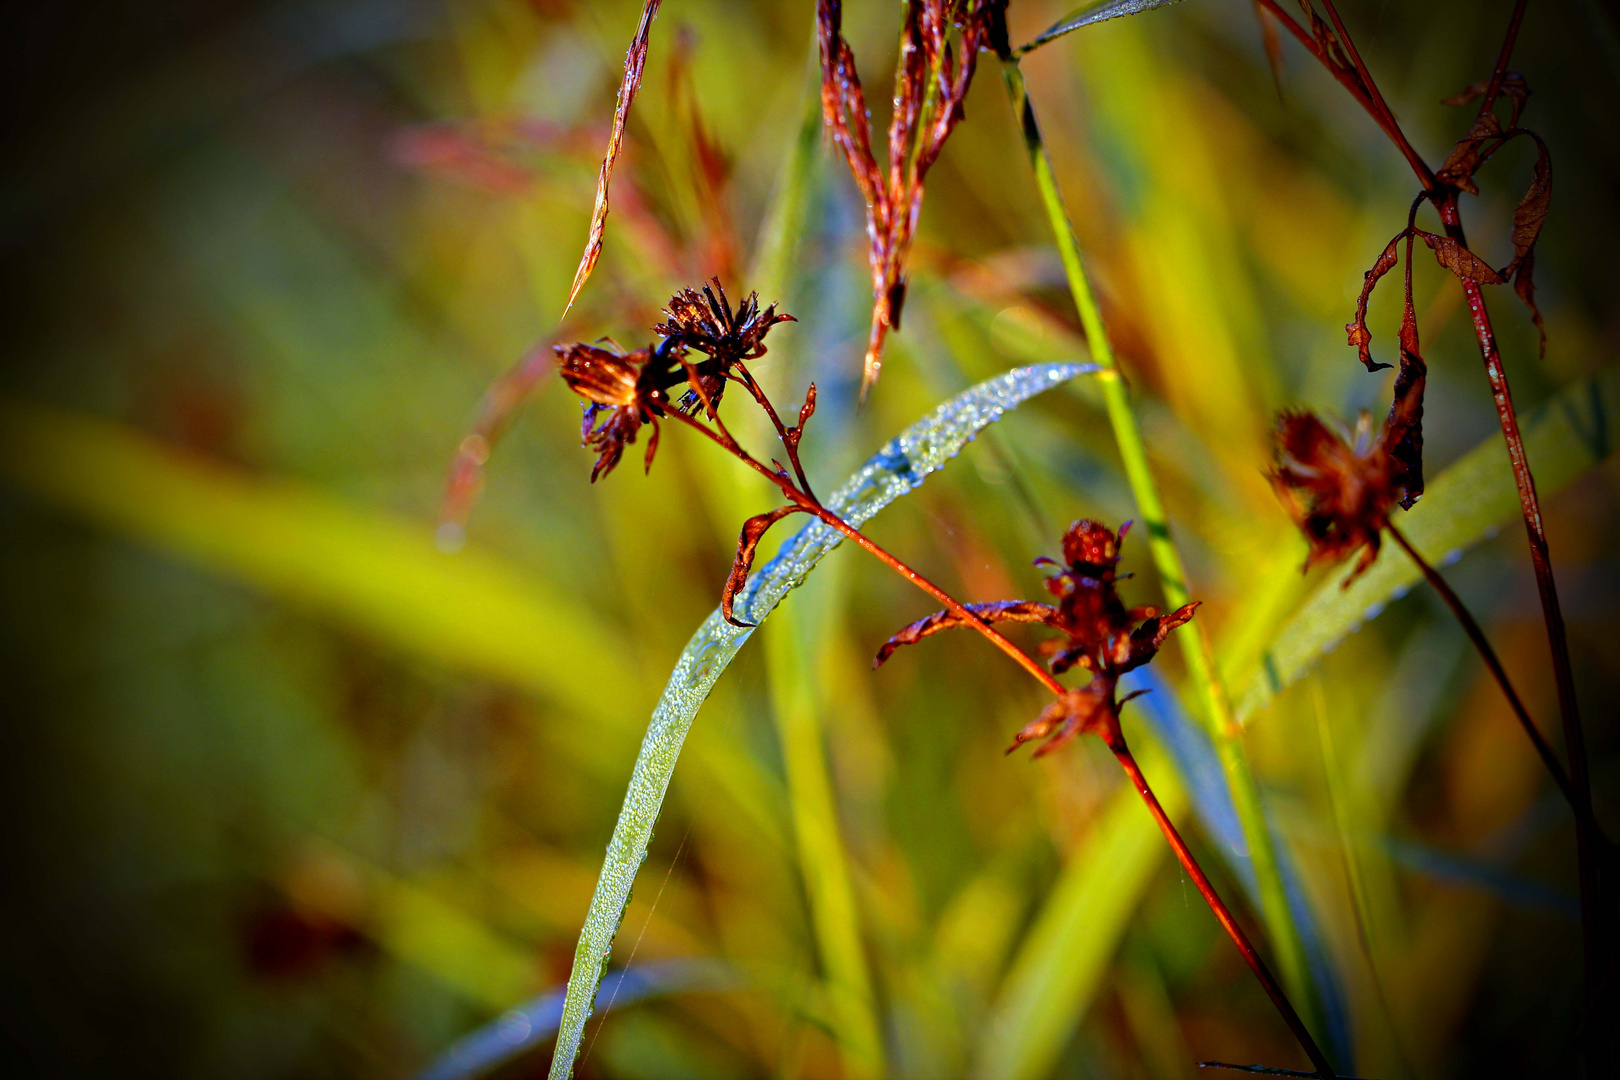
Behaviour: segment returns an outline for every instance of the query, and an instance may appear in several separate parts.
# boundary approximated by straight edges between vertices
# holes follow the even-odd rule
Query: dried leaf
[[[1411,259],[1413,238],[1409,235],[1407,242],[1405,293],[1402,321],[1399,334],[1400,368],[1394,384],[1391,408],[1386,420],[1384,442],[1393,466],[1393,481],[1402,488],[1401,506],[1410,510],[1424,491],[1422,418],[1426,380],[1426,364],[1421,356],[1416,313],[1413,299]]]
[[[1531,134],[1539,147],[1530,186],[1515,208],[1512,235],[1516,259],[1521,259],[1532,253],[1550,208],[1552,178],[1549,151],[1539,136]]]
[[[1502,144],[1504,131],[1500,121],[1491,113],[1482,113],[1476,119],[1467,136],[1458,142],[1436,175],[1439,180],[1471,194],[1479,194],[1473,178],[1476,172]]]
[[[1524,106],[1531,94],[1531,90],[1523,75],[1515,71],[1506,71],[1498,92],[1512,101],[1512,111],[1507,127],[1516,127]],[[1489,86],[1489,78],[1472,84],[1459,94],[1442,100],[1441,104],[1449,106],[1462,106],[1482,97]]]
[[[608,190],[612,172],[622,147],[625,127],[629,111],[642,79],[647,55],[649,32],[662,0],[647,0],[638,28],[627,53],[607,150],[600,168],[587,244],[576,272],[565,309],[565,315],[593,270],[602,250],[606,219],[608,214]]]
[[[1549,151],[1539,136],[1532,135],[1537,142],[1538,153],[1530,186],[1515,208],[1512,238],[1515,249],[1515,257],[1502,276],[1511,278],[1515,292],[1527,308],[1538,330],[1540,356],[1545,356],[1547,337],[1544,321],[1534,298],[1535,290],[1533,279],[1535,247],[1550,207],[1552,177]]]
[[[1130,659],[1122,666],[1122,670],[1131,670],[1151,660],[1172,631],[1191,620],[1202,601],[1192,601],[1167,615],[1151,617],[1131,632]]]
[[[1419,230],[1414,234],[1422,239],[1435,252],[1438,263],[1462,279],[1484,285],[1502,285],[1506,279],[1488,264],[1455,238],[1433,234]]]
[[[764,535],[775,523],[796,512],[808,512],[802,507],[790,505],[749,518],[743,525],[739,538],[735,560],[722,594],[721,613],[725,620],[735,626],[747,628],[755,625],[735,619],[732,613],[735,597],[745,584],[759,544]]]
[[[1534,298],[1535,288],[1533,281],[1534,250],[1516,260],[1513,270],[1513,284],[1514,290],[1529,311],[1532,319],[1538,330],[1540,343],[1540,356],[1545,357],[1547,338],[1546,328],[1541,314]]]
[[[941,631],[968,626],[967,621],[950,611],[939,611],[906,626],[886,641],[874,659],[873,668],[880,667],[900,646],[914,644]],[[1046,623],[1057,615],[1057,609],[1047,604],[1031,601],[1000,601],[994,602],[965,604],[965,608],[986,623],[1007,622]]]
[[[1391,365],[1375,363],[1372,359],[1370,349],[1372,335],[1366,324],[1367,311],[1372,293],[1380,279],[1394,267],[1399,258],[1399,243],[1408,236],[1408,230],[1404,230],[1392,239],[1370,269],[1364,273],[1364,284],[1358,299],[1354,318],[1346,327],[1348,344],[1357,348],[1359,358],[1369,372],[1386,368]]]

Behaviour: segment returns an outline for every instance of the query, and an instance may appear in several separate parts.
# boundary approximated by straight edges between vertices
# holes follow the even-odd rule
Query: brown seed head
[[[717,277],[697,289],[687,288],[674,295],[666,307],[666,319],[652,328],[671,345],[698,352],[710,358],[693,366],[711,403],[717,404],[723,393],[726,379],[738,363],[763,356],[767,351],[764,340],[771,327],[780,322],[797,320],[789,314],[777,314],[774,303],[761,311],[756,293],[750,293],[734,310]],[[700,398],[693,390],[681,401],[681,408],[695,408]]]
[[[641,425],[651,423],[654,429],[648,445],[644,466],[649,470],[658,440],[657,420],[669,403],[663,384],[668,380],[674,351],[662,349],[642,349],[627,353],[577,342],[554,347],[564,384],[586,400],[582,425],[582,444],[599,453],[591,475],[592,482],[611,471],[619,461],[626,446],[635,442]]]
[[[1276,463],[1269,476],[1281,500],[1311,545],[1304,569],[1318,562],[1337,562],[1360,550],[1361,555],[1345,587],[1366,571],[1377,557],[1390,510],[1400,495],[1398,464],[1388,450],[1388,427],[1372,438],[1368,417],[1363,414],[1354,433],[1337,430],[1309,411],[1290,411],[1280,414],[1275,432]]]

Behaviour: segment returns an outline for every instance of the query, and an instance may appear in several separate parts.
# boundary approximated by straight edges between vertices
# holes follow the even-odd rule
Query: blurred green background
[[[34,1076],[403,1077],[563,978],[645,722],[679,649],[717,601],[741,518],[775,504],[733,461],[670,430],[650,478],[630,463],[593,488],[573,398],[547,387],[497,450],[459,552],[433,539],[448,463],[488,384],[536,343],[610,336],[633,348],[674,289],[719,272],[734,296],[755,287],[801,320],[775,331],[760,376],[783,403],[816,380],[823,404],[804,443],[814,482],[829,487],[891,435],[955,392],[1017,363],[1086,357],[1006,96],[988,59],[928,188],[904,323],[869,407],[852,408],[870,303],[859,197],[813,129],[812,1],[668,0],[655,26],[598,271],[559,329],[637,2],[394,0],[59,5],[14,14],[4,48],[5,185],[0,200],[7,348],[0,455],[5,701],[2,956],[7,1055]],[[939,639],[871,673],[875,645],[930,605],[870,559],[839,551],[748,645],[696,722],[615,955],[621,966],[713,957],[728,979],[615,1009],[589,1039],[581,1077],[1186,1077],[1200,1058],[1294,1063],[1289,1037],[1098,746],[1085,741],[1036,764],[1000,752],[1041,698],[981,641]],[[1263,479],[1271,412],[1298,403],[1350,417],[1389,399],[1343,342],[1362,272],[1401,224],[1414,190],[1405,166],[1345,94],[1288,41],[1275,85],[1248,2],[1195,0],[1058,41],[1024,66],[1137,403],[1209,631],[1235,693],[1320,578],[1297,574],[1303,551]],[[1566,1075],[1580,992],[1571,821],[1461,634],[1429,593],[1414,589],[1250,719],[1247,739],[1317,936],[1318,1019],[1345,1065],[1365,1076]],[[1536,90],[1525,119],[1552,147],[1556,188],[1538,265],[1549,352],[1506,289],[1491,300],[1521,411],[1610,368],[1620,339],[1615,242],[1620,44],[1612,16],[1591,0],[1532,4],[1514,63]],[[1083,387],[1025,405],[872,527],[879,540],[967,600],[1037,595],[1034,569],[1073,517],[1133,517],[1103,412]],[[1593,754],[1600,817],[1614,822],[1620,487],[1605,425],[1585,425],[1588,466],[1544,500]],[[1345,18],[1416,145],[1438,162],[1469,116],[1436,103],[1489,72],[1509,3],[1351,1]],[[1420,258],[1416,292],[1428,358],[1430,475],[1482,443],[1505,459],[1457,283]],[[1556,733],[1553,680],[1520,527],[1511,517],[1447,571],[1488,627],[1534,715]],[[1139,712],[1129,728],[1224,893],[1240,902],[1243,874],[1186,759],[1153,752]],[[1532,152],[1517,144],[1493,162],[1464,211],[1475,247],[1501,262]],[[850,2],[845,22],[880,126],[885,125],[899,4]],[[1014,0],[1013,38],[1027,40],[1071,5]],[[1375,355],[1392,354],[1397,286],[1374,300]],[[1129,598],[1158,600],[1145,550],[1128,545]],[[544,1043],[500,1067],[503,1077],[544,1074]]]

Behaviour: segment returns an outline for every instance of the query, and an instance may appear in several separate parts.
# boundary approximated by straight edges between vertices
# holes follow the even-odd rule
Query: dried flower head
[[[1097,733],[1113,747],[1119,739],[1117,686],[1120,676],[1153,660],[1169,633],[1192,618],[1199,602],[1190,603],[1165,616],[1152,606],[1126,608],[1116,589],[1121,544],[1129,523],[1117,532],[1091,519],[1073,522],[1063,538],[1063,564],[1042,557],[1036,563],[1060,568],[1047,579],[1047,588],[1057,600],[1056,606],[1027,600],[965,605],[969,612],[985,622],[1039,622],[1065,635],[1042,644],[1052,672],[1061,673],[1077,666],[1092,673],[1088,683],[1067,692],[1018,733],[1012,748],[1035,739],[1050,737],[1035,755],[1042,756],[1083,732]],[[888,640],[876,656],[880,666],[899,646],[914,643],[941,631],[966,625],[963,619],[944,610],[909,625]]]
[[[761,310],[756,292],[751,293],[733,310],[717,276],[697,290],[688,287],[674,295],[666,307],[666,320],[652,328],[668,342],[705,355],[709,359],[693,366],[705,395],[716,405],[722,396],[726,380],[738,363],[763,356],[767,350],[763,342],[770,328],[780,322],[797,320],[789,314],[777,314],[775,303]],[[689,410],[699,402],[699,396],[694,391],[687,394],[681,405]]]
[[[555,346],[561,377],[568,387],[585,399],[581,443],[599,454],[591,474],[592,482],[614,469],[627,446],[634,443],[643,424],[653,425],[645,457],[645,469],[649,469],[658,445],[658,420],[668,406],[667,392],[673,374],[681,371],[677,365],[678,348],[657,347],[624,353],[616,348],[576,343]]]
[[[1399,463],[1389,450],[1391,429],[1387,424],[1374,438],[1369,416],[1363,413],[1354,432],[1337,430],[1309,411],[1290,411],[1280,414],[1275,432],[1276,462],[1269,475],[1275,489],[1311,546],[1304,569],[1318,562],[1337,562],[1360,550],[1361,556],[1344,583],[1345,588],[1371,566],[1380,550],[1382,532],[1400,492]]]

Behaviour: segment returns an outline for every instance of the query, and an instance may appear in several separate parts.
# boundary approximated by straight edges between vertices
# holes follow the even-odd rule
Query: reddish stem
[[[1537,496],[1483,292],[1478,282],[1461,279],[1515,478],[1551,650],[1571,784],[1575,798],[1585,969],[1584,978],[1589,1006],[1601,987],[1605,932],[1599,898],[1598,838],[1593,833],[1594,822],[1584,736],[1580,721],[1566,633]],[[1318,43],[1272,0],[1258,0],[1341,82],[1388,134],[1405,157],[1434,203],[1448,235],[1466,247],[1455,188],[1439,184],[1434,174],[1395,126],[1386,106],[1382,111],[1351,75],[1339,67]],[[1481,115],[1492,107],[1503,83],[1527,2],[1517,1],[1481,107]],[[1353,54],[1353,45],[1335,19],[1347,50]]]
[[[785,451],[794,470],[801,490],[815,498],[801,463],[797,447],[790,438],[787,426],[782,421],[774,406],[745,366],[739,361],[735,366],[741,377],[740,382],[761,406],[774,426]]]
[[[785,497],[859,545],[947,608],[967,625],[978,631],[1057,697],[1068,691],[1047,669],[938,586],[880,546],[806,492],[799,490],[785,474],[772,471],[741,447],[724,428],[712,429],[678,409],[669,414],[707,437],[777,485]],[[1226,906],[1169,819],[1117,731],[1105,738],[1185,869],[1318,1071],[1315,1075],[1328,1078],[1337,1076],[1275,979]]]
[[[1339,66],[1313,36],[1274,0],[1256,0],[1268,11],[1328,70],[1363,107],[1402,153],[1427,190],[1436,187],[1436,177],[1404,135],[1393,115],[1383,103],[1381,95],[1376,100],[1370,95],[1378,93],[1369,75],[1363,76],[1368,84],[1366,90],[1358,83],[1358,75]],[[1356,56],[1353,44],[1341,28],[1339,32],[1348,53]]]
[[[1331,1078],[1337,1075],[1265,963],[1216,891],[1159,802],[1122,737],[1116,734],[1105,740],[1151,813],[1182,866],[1244,959],[1316,1069],[1316,1076]]]
[[[1386,523],[1386,530],[1419,568],[1424,577],[1448,605],[1498,684],[1509,704],[1555,782],[1576,814],[1581,816],[1585,811],[1573,790],[1568,777],[1552,749],[1528,714],[1485,634],[1463,602],[1446,581],[1416,550],[1400,530],[1391,523]]]
[[[1491,110],[1500,91],[1518,34],[1528,0],[1517,0],[1508,28],[1493,71],[1492,77],[1483,96],[1478,116],[1482,117]]]

